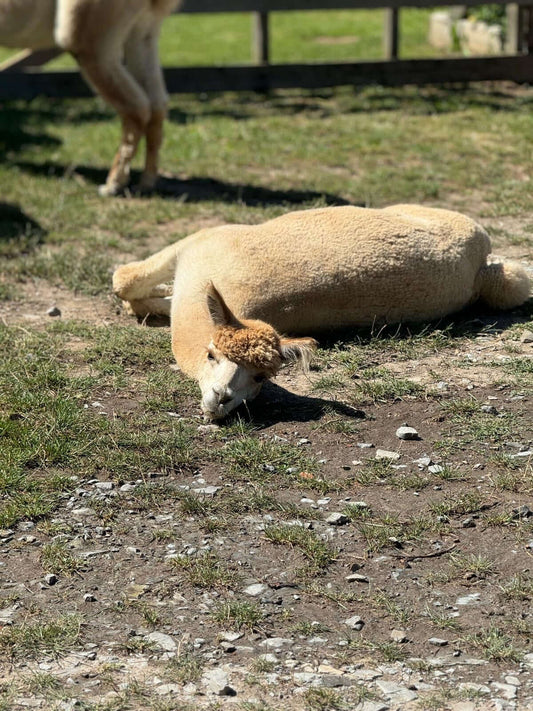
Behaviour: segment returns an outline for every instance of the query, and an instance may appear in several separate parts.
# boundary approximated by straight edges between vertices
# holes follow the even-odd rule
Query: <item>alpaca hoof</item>
[[[111,184],[106,183],[98,187],[98,192],[100,196],[105,197],[112,197],[121,195],[124,191],[124,187],[121,186],[116,183],[109,183]]]
[[[148,174],[143,174],[135,190],[136,194],[147,195],[153,194],[156,189],[158,179],[158,175]]]

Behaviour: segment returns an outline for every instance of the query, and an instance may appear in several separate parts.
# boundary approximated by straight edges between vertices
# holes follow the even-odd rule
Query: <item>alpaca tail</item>
[[[478,275],[478,285],[480,298],[484,300],[490,307],[500,310],[510,309],[520,305],[527,301],[530,295],[531,282],[527,272],[521,265],[515,262],[491,263],[482,268]]]

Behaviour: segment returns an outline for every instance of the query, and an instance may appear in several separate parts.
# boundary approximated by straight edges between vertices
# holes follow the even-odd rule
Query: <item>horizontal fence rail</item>
[[[176,12],[181,13],[230,13],[234,12],[249,13],[259,12],[264,13],[283,11],[341,10],[397,8],[413,7],[422,8],[430,8],[448,6],[478,6],[483,3],[478,0],[437,0],[388,0],[250,0],[185,0]],[[532,5],[531,0],[513,0],[513,4],[528,6]],[[491,4],[506,5],[510,3],[500,2]]]
[[[391,86],[410,84],[450,83],[491,80],[511,80],[519,83],[533,82],[533,0],[516,0],[512,3],[498,3],[507,7],[508,33],[512,40],[509,45],[515,53],[486,57],[453,57],[438,59],[398,59],[400,9],[407,7],[434,7],[433,0],[184,0],[177,13],[252,13],[252,63],[238,66],[166,67],[164,71],[168,92],[173,93],[187,93],[221,91],[266,91],[272,89],[295,88],[313,89],[343,85],[381,84]],[[269,12],[323,10],[384,9],[384,44],[386,59],[380,61],[318,62],[271,64],[269,54]],[[77,70],[44,72],[39,67],[59,54],[60,50],[52,49],[35,52],[23,52],[0,66],[0,100],[19,98],[30,99],[40,95],[57,98],[92,96],[92,92]],[[457,5],[457,0],[439,0],[439,6]],[[460,6],[478,5],[480,0],[464,0]]]

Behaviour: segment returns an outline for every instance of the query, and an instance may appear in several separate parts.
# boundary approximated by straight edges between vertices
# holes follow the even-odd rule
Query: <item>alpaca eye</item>
[[[210,361],[214,361],[215,359],[214,355],[210,352],[208,351],[207,355],[207,359]]]
[[[253,378],[256,383],[261,383],[265,381],[266,377],[266,376],[262,374],[259,374],[255,376]]]

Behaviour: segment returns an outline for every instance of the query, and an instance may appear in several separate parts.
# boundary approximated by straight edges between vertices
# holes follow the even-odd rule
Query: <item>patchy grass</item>
[[[317,536],[315,532],[300,525],[274,524],[265,529],[264,535],[267,540],[277,545],[287,545],[299,549],[308,561],[312,569],[320,570],[326,567],[335,560],[335,552],[327,543]]]
[[[211,615],[212,619],[219,624],[233,626],[238,629],[244,628],[252,630],[258,628],[263,620],[263,613],[259,607],[254,603],[235,601],[226,601],[216,606]]]
[[[488,660],[512,662],[520,661],[521,653],[516,647],[512,638],[497,627],[491,626],[465,638],[469,642],[482,654],[483,658]]]
[[[0,650],[5,657],[14,660],[33,658],[38,658],[42,655],[56,657],[64,654],[79,645],[81,633],[81,620],[78,615],[67,614],[48,621],[36,622],[31,621],[3,628],[0,632]]]
[[[174,558],[171,562],[173,567],[184,572],[189,582],[194,586],[206,589],[223,588],[230,588],[236,585],[239,580],[238,574],[224,563],[214,553],[203,553],[195,557],[180,557]]]

